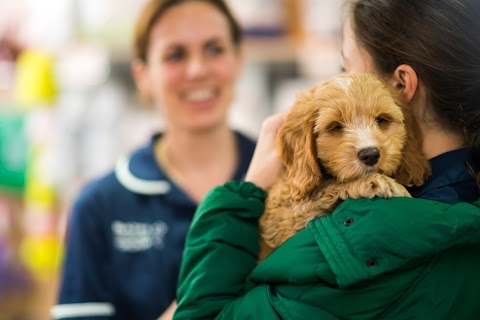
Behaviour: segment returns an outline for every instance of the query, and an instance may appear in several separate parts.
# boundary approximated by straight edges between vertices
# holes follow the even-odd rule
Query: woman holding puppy
[[[263,211],[267,192],[282,169],[274,150],[275,137],[284,115],[276,115],[266,120],[245,182],[231,182],[212,190],[199,206],[188,236],[180,277],[177,299],[179,303],[174,319],[210,318],[234,319],[480,319],[480,275],[477,270],[480,262],[480,205],[477,178],[480,156],[480,25],[480,2],[476,0],[426,0],[408,1],[386,0],[353,0],[349,2],[342,54],[344,71],[375,73],[403,94],[421,129],[423,140],[423,151],[430,161],[433,174],[424,186],[409,190],[416,198],[364,199],[346,200],[331,214],[312,219],[307,227],[288,240],[257,266],[258,244],[258,221]]]
[[[155,134],[146,145],[119,162],[113,172],[89,184],[80,194],[73,208],[67,235],[67,248],[58,304],[51,310],[54,319],[105,319],[152,320],[161,315],[170,304],[175,305],[176,286],[185,237],[196,207],[209,189],[232,179],[243,179],[254,149],[254,142],[229,127],[227,114],[234,97],[234,88],[242,66],[242,40],[240,28],[223,0],[149,0],[139,16],[134,35],[134,57],[132,71],[140,93],[160,111],[165,121],[165,130],[160,134]]]

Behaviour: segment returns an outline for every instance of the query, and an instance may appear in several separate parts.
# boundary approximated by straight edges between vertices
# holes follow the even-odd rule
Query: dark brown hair
[[[384,74],[391,74],[400,64],[408,64],[415,70],[419,79],[425,86],[430,105],[443,126],[450,128],[462,128],[478,162],[480,158],[480,13],[480,0],[350,0],[349,14],[357,41],[372,57],[377,71]]]
[[[242,29],[229,8],[223,0],[149,0],[140,13],[137,23],[134,30],[133,49],[133,53],[135,58],[140,60],[146,63],[151,30],[153,26],[162,15],[171,7],[184,3],[194,1],[202,1],[212,5],[225,15],[229,24],[232,41],[237,47],[242,40]]]

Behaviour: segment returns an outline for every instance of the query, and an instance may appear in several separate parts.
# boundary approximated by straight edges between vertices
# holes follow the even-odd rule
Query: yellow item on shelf
[[[40,50],[32,49],[25,49],[19,56],[17,62],[16,76],[14,94],[15,102],[20,105],[27,107],[34,107],[40,104],[50,104],[56,99],[58,89],[56,83],[54,73],[54,56]]]
[[[27,268],[31,271],[34,276],[38,278],[49,278],[57,273],[61,261],[63,252],[62,244],[57,235],[44,236],[26,236],[23,240],[20,247],[20,251],[22,259]]]

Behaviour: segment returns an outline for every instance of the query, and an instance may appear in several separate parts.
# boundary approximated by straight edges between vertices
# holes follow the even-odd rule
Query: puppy
[[[285,169],[272,187],[267,198],[265,211],[260,220],[260,249],[259,262],[263,260],[269,253],[300,230],[306,227],[307,223],[315,217],[332,212],[341,201],[349,198],[374,197],[411,196],[404,186],[422,185],[431,172],[428,160],[423,156],[421,136],[416,122],[408,110],[399,93],[374,75],[366,74],[342,74],[315,86],[299,95],[294,105],[289,111],[277,137],[277,149]]]

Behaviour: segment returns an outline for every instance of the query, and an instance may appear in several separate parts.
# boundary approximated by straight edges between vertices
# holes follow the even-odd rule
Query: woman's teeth
[[[211,89],[207,90],[202,90],[192,91],[187,94],[186,97],[187,100],[205,100],[210,98],[214,96],[214,90],[209,90]]]

